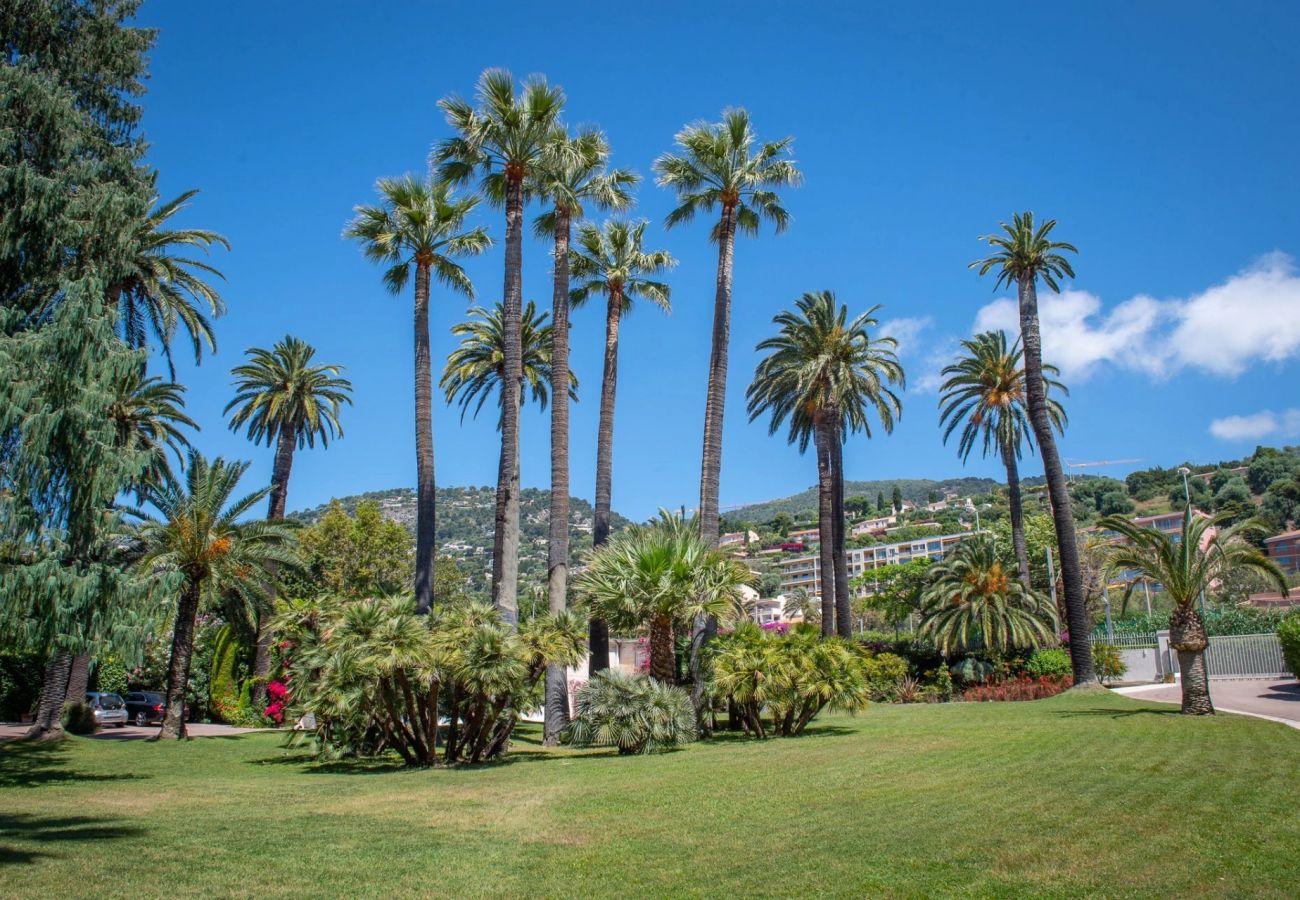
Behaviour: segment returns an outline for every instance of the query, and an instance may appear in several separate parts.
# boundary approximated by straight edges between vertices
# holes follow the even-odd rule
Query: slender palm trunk
[[[665,684],[673,684],[676,680],[676,663],[671,620],[667,615],[657,614],[652,617],[649,626],[650,658],[650,677]]]
[[[77,654],[73,657],[71,667],[68,677],[65,695],[65,702],[84,702],[88,684],[90,660],[89,654]]]
[[[601,547],[609,538],[612,495],[612,454],[617,378],[619,331],[623,299],[621,291],[616,288],[609,293],[607,311],[604,362],[599,418],[593,533],[593,547]],[[604,620],[592,617],[589,627],[589,676],[608,668],[609,646],[608,629]]]
[[[275,574],[278,567],[273,564],[267,567],[273,579],[266,587],[270,609],[256,613],[256,640],[253,671],[253,685],[251,695],[251,705],[253,709],[262,709],[267,703],[267,684],[271,667],[271,648],[273,636],[269,624],[274,612],[276,593]],[[282,430],[278,436],[273,468],[272,487],[269,497],[268,521],[284,520],[287,501],[287,489],[293,462],[296,434],[289,430]]]
[[[844,474],[843,467],[843,436],[841,430],[839,413],[835,410],[831,423],[830,459],[832,474],[832,519],[833,561],[835,572],[836,633],[843,638],[851,638],[853,633],[851,598],[851,588],[849,582],[845,544]]]
[[[735,224],[735,209],[731,206],[724,206],[719,226],[719,246],[712,339],[705,414],[699,513],[701,534],[710,547],[716,547],[719,537],[719,503],[723,426],[728,358]]]
[[[63,650],[56,650],[51,653],[47,663],[34,724],[24,735],[25,739],[42,740],[60,740],[64,735],[62,724],[62,709],[65,701],[73,657],[70,652]]]
[[[830,450],[830,431],[824,423],[819,422],[815,427],[814,436],[818,474],[818,523],[821,617],[821,633],[824,638],[835,634],[836,593],[836,570],[834,557],[833,496],[833,469]]]
[[[1009,444],[1004,444],[1001,450],[1002,457],[1007,475],[1010,527],[1013,547],[1019,571],[1020,580],[1026,589],[1031,589],[1030,563],[1024,529],[1022,499],[1016,458],[1014,450]]]
[[[1041,340],[1034,275],[1020,277],[1018,296],[1021,331],[1023,341],[1027,408],[1042,458],[1057,538],[1059,563],[1066,609],[1074,685],[1090,685],[1094,677],[1090,640],[1091,625],[1086,607],[1078,548],[1068,490],[1055,440],[1047,404],[1045,384],[1042,371]]]
[[[429,326],[430,274],[429,263],[417,263],[414,323],[415,330],[415,410],[417,466],[417,510],[415,596],[417,614],[427,614],[431,608],[434,590],[434,569],[436,549],[436,491],[432,412],[432,383]]]
[[[185,713],[185,698],[193,649],[195,624],[202,587],[192,576],[187,574],[176,612],[166,690],[166,710],[158,738],[164,740],[177,740],[186,738]]]
[[[1177,606],[1170,618],[1170,645],[1176,650],[1179,664],[1182,695],[1181,709],[1183,713],[1191,715],[1204,715],[1215,714],[1210,694],[1205,652],[1208,646],[1208,638],[1203,620],[1193,605],[1188,603]]]
[[[557,206],[555,228],[551,360],[551,470],[548,560],[548,609],[553,614],[565,612],[567,606],[567,577],[569,550],[569,367],[568,363],[569,343],[569,257],[570,223],[567,209]],[[549,665],[545,674],[545,716],[543,744],[550,747],[558,744],[560,734],[570,718],[566,672],[563,665]]]
[[[514,476],[518,451],[519,407],[519,392],[506,390],[502,394],[502,419],[501,423],[502,453],[498,479],[493,566],[493,600],[507,626],[516,627],[518,616],[517,588],[519,539],[519,495]],[[504,385],[518,385],[522,377],[521,321],[522,220],[523,214],[522,172],[508,169],[506,175],[506,259],[502,322],[503,329]]]

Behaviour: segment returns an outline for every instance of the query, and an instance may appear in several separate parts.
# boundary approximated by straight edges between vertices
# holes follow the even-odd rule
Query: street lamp
[[[1186,515],[1190,517],[1192,508],[1191,507],[1189,483],[1188,478],[1192,471],[1188,467],[1182,466],[1177,470],[1182,477],[1184,482],[1186,505]],[[1205,605],[1204,586],[1202,586],[1200,591],[1199,602],[1202,619],[1204,619],[1205,613]]]

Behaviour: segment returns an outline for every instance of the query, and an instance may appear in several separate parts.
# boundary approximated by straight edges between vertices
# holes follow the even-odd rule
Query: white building
[[[890,544],[848,549],[846,555],[848,574],[852,578],[884,565],[905,563],[918,558],[940,559],[959,542],[969,537],[971,533],[954,533],[926,537]],[[821,595],[820,555],[808,555],[781,561],[781,590],[786,593],[803,588],[816,597]]]

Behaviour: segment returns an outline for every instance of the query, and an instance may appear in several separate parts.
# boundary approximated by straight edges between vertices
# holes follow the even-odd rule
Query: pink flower
[[[282,681],[272,681],[267,686],[267,695],[274,701],[281,704],[287,695],[287,687]]]
[[[284,703],[277,701],[270,704],[265,708],[264,713],[267,717],[271,718],[277,725],[282,724],[284,715]]]

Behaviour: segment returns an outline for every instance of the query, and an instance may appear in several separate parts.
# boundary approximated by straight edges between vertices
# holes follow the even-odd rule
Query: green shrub
[[[126,668],[117,658],[109,656],[98,662],[95,678],[98,691],[124,695],[128,689],[128,674]]]
[[[1113,645],[1102,643],[1093,643],[1092,648],[1094,671],[1099,683],[1122,677],[1127,671],[1127,667],[1122,658],[1119,648]]]
[[[1045,676],[1063,676],[1072,674],[1072,664],[1068,653],[1062,648],[1043,648],[1035,651],[1029,658],[1024,667],[1025,674],[1034,678]]]
[[[1290,614],[1278,627],[1278,635],[1281,645],[1285,663],[1289,671],[1300,679],[1300,612]]]
[[[688,692],[638,674],[626,674],[613,670],[597,672],[580,690],[577,697],[578,716],[568,725],[567,740],[575,746],[615,746],[621,756],[663,751],[694,740],[696,735],[694,710]]]
[[[900,686],[909,673],[908,662],[900,656],[888,652],[874,653],[868,652],[863,653],[862,664],[872,701],[889,702],[897,699]]]
[[[233,628],[227,624],[221,628],[217,634],[212,656],[211,673],[209,681],[209,700],[211,714],[220,721],[227,722],[237,714],[240,696],[236,670],[239,644]]]
[[[83,702],[71,701],[64,704],[62,712],[62,724],[65,731],[78,735],[86,735],[94,733],[97,727],[92,706]]]
[[[10,721],[19,720],[25,715],[33,712],[43,680],[45,659],[41,653],[5,650],[0,652],[0,720]]]

